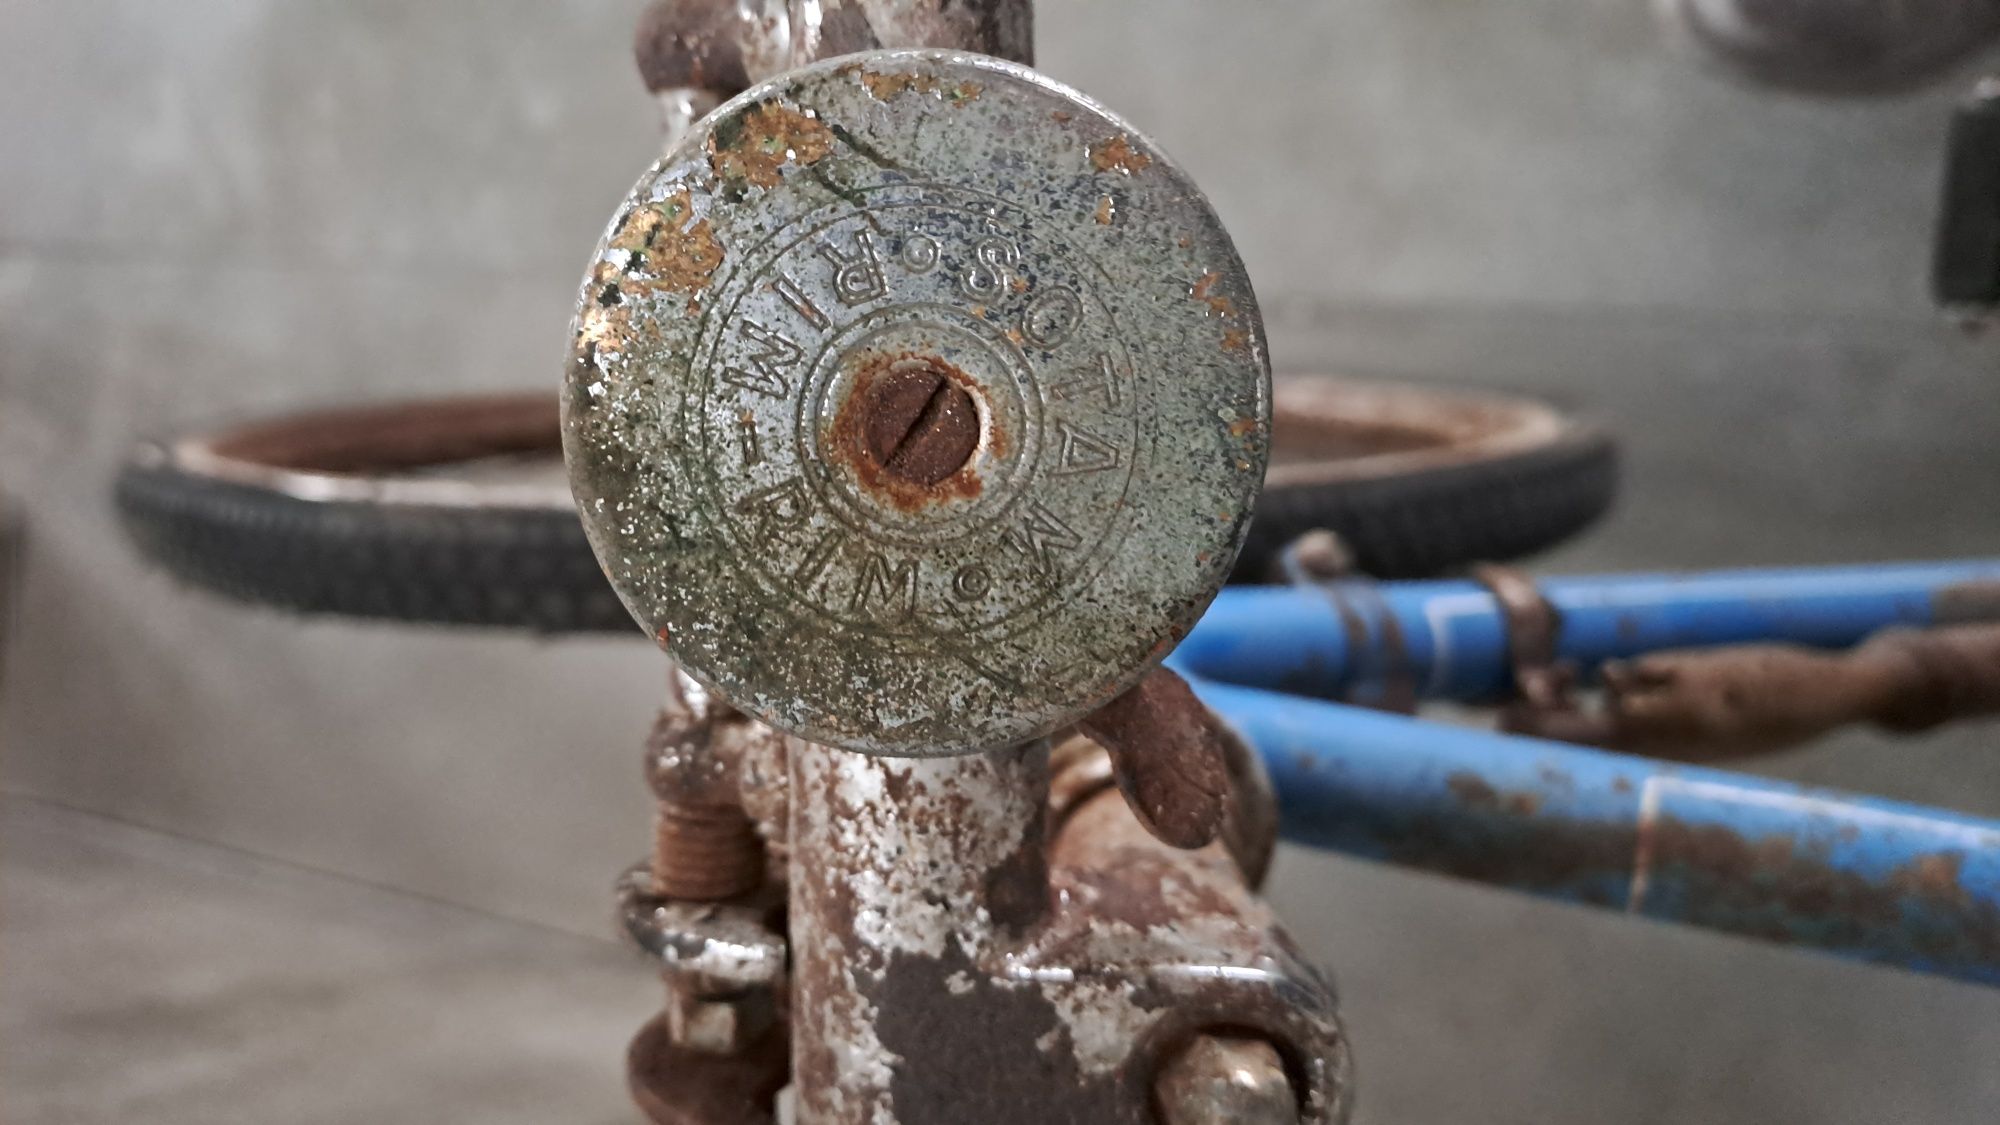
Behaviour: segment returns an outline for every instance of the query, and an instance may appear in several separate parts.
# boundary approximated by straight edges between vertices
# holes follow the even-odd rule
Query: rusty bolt
[[[653,867],[655,889],[660,895],[681,900],[714,901],[734,897],[755,888],[764,878],[765,852],[757,828],[740,807],[723,805],[705,806],[661,802],[656,821],[656,844]]]
[[[861,424],[857,431],[862,453],[886,472],[907,482],[928,487],[947,479],[969,461],[979,442],[979,414],[972,395],[952,380],[937,361],[919,357],[899,360],[863,389]]]
[[[658,798],[653,874],[656,893],[674,899],[705,901],[726,899],[754,889],[765,877],[766,851],[755,823],[742,806],[733,757],[720,752],[722,743],[749,721],[677,671],[669,685],[668,697],[646,746],[645,759],[647,776]]]
[[[1155,1085],[1156,1111],[1163,1125],[1208,1125],[1215,1122],[1229,1122],[1235,1125],[1298,1125],[1301,1119],[1298,1099],[1276,1049],[1266,1040],[1238,1036],[1202,1035],[1196,1038],[1165,1064]]]
[[[768,988],[721,985],[695,977],[679,977],[669,974],[666,1012],[669,1041],[677,1046],[716,1055],[738,1054],[760,1039],[775,1024],[777,1013],[774,993]]]

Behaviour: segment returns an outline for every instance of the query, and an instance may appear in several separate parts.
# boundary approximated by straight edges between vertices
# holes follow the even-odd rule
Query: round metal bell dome
[[[599,246],[583,286],[564,395],[564,439],[573,488],[597,556],[635,617],[697,678],[768,724],[826,744],[893,756],[961,753],[1019,742],[1065,726],[1128,688],[1184,635],[1228,575],[1262,479],[1269,436],[1269,377],[1260,317],[1242,266],[1218,218],[1189,179],[1137,131],[1081,95],[1016,64],[948,51],[885,51],[819,63],[756,87],[713,112],[633,188]]]

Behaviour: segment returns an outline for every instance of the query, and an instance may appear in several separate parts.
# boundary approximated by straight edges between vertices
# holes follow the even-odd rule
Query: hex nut
[[[669,1039],[674,1045],[710,1054],[725,1055],[741,1053],[765,1034],[776,1022],[777,1010],[774,993],[766,988],[703,989],[699,982],[669,977],[666,1013]]]

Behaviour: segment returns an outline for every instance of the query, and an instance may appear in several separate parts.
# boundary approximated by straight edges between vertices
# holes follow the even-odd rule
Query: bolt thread
[[[753,821],[738,807],[727,805],[660,802],[656,825],[653,875],[657,893],[673,899],[704,901],[727,899],[753,890],[764,880],[765,848]]]

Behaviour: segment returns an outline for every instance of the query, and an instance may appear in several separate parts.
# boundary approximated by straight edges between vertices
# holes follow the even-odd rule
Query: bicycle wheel
[[[1332,379],[1290,378],[1275,383],[1273,462],[1235,574],[1238,580],[1274,579],[1278,554],[1286,543],[1311,530],[1327,529],[1341,536],[1361,573],[1384,579],[1428,577],[1475,562],[1512,560],[1552,546],[1589,526],[1608,509],[1618,487],[1616,445],[1606,432],[1536,401],[1507,396]]]
[[[181,579],[237,599],[311,613],[415,622],[503,626],[550,632],[635,629],[600,571],[577,518],[562,470],[557,402],[553,394],[446,399],[304,414],[142,449],[116,480],[116,502],[127,531],[143,553]]]
[[[123,523],[142,553],[184,581],[239,599],[314,614],[564,632],[635,630],[597,565],[574,511],[562,469],[557,406],[553,394],[476,396],[307,413],[145,447],[121,471],[114,491]],[[1285,542],[1316,527],[1340,533],[1366,572],[1393,578],[1434,573],[1469,561],[1517,557],[1577,531],[1606,507],[1614,482],[1612,445],[1601,433],[1529,401],[1317,379],[1286,379],[1276,385],[1272,468],[1237,575],[1262,578]]]

